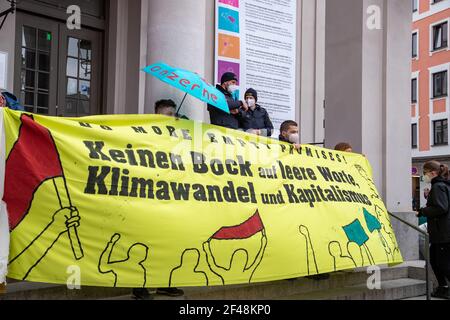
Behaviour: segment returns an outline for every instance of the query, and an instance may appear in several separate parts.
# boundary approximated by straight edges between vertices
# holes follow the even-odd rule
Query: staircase
[[[385,266],[381,267],[381,289],[371,290],[367,288],[367,281],[370,276],[365,269],[359,269],[334,273],[326,280],[318,280],[303,278],[254,284],[238,285],[229,286],[184,288],[185,296],[175,298],[155,295],[155,300],[293,300],[387,300],[420,299],[426,292],[424,261],[416,261],[389,268]],[[43,300],[49,299],[60,300],[132,300],[131,289],[84,287],[80,290],[68,290],[66,286],[24,282],[8,283],[7,293],[0,296],[0,300],[20,300],[24,299]]]

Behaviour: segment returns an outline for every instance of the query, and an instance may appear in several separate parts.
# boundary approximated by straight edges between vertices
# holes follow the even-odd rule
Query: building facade
[[[29,111],[56,116],[81,116],[95,114],[136,114],[153,113],[155,100],[172,97],[178,104],[182,99],[182,94],[141,71],[142,67],[160,61],[199,73],[211,83],[214,77],[215,0],[22,0],[17,3],[17,13],[8,17],[0,32],[0,51],[7,55],[6,89],[18,95]],[[302,143],[324,142],[326,147],[333,148],[336,143],[345,141],[352,144],[356,152],[364,153],[372,164],[375,182],[389,210],[401,214],[411,222],[411,197],[410,160],[409,82],[411,66],[410,24],[411,2],[403,0],[297,0],[297,49],[295,119],[300,124]],[[189,118],[198,121],[209,122],[209,116],[203,103],[188,97],[184,108]],[[81,29],[67,29],[68,9],[72,4],[81,8]],[[418,234],[403,232],[399,238],[408,247],[416,243],[410,239]],[[417,257],[416,250],[405,249],[407,259]],[[5,0],[0,0],[0,10],[6,10],[11,4]]]
[[[450,14],[450,0],[413,0],[412,61],[411,92],[411,114],[412,122],[411,126],[413,163],[412,173],[413,177],[413,197],[416,206],[425,205],[424,189],[430,187],[421,181],[422,169],[423,164],[429,160],[437,160],[450,165],[450,153],[448,123],[450,112],[449,84],[450,58],[449,34]]]

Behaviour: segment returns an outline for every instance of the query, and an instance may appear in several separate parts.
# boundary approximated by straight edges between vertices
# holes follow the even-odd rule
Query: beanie
[[[231,81],[233,80],[238,81],[235,74],[231,72],[227,72],[223,74],[221,78],[221,84],[224,84],[226,82]]]
[[[251,97],[252,95],[255,99],[255,101],[258,101],[257,91],[251,88],[246,91],[244,96],[245,98],[250,95]]]

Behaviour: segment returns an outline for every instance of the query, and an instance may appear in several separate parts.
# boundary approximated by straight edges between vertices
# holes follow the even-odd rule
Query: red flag
[[[21,117],[22,124],[19,131],[19,136],[6,161],[5,186],[3,201],[7,204],[10,228],[11,232],[23,219],[29,211],[34,194],[41,184],[47,180],[63,176],[63,171],[56,146],[50,133],[47,129],[35,122],[31,116],[23,114]]]
[[[235,240],[246,239],[251,237],[257,233],[264,230],[264,225],[257,210],[253,216],[243,223],[237,226],[225,227],[222,228],[212,236],[212,239],[219,240]]]

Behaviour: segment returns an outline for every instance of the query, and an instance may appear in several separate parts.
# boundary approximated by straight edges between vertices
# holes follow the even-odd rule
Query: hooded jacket
[[[428,197],[426,207],[419,210],[419,216],[427,217],[428,223],[428,230],[430,237],[430,242],[437,244],[450,243],[450,181],[449,181],[442,177],[438,176],[432,180],[432,187]]]
[[[239,129],[239,123],[240,115],[236,115],[229,114],[213,106],[208,104],[208,110],[210,114],[210,118],[211,124],[232,129]],[[230,110],[239,109],[241,106],[241,102],[233,99],[231,94],[225,90],[222,86],[218,85],[216,87],[219,91],[223,93],[227,101],[228,106]]]
[[[263,136],[269,137],[272,136],[273,131],[274,127],[270,119],[270,117],[266,109],[261,107],[260,105],[256,104],[254,111],[249,108],[247,112],[243,111],[241,112],[241,116],[240,127],[246,131],[252,129],[259,129],[263,131]]]

